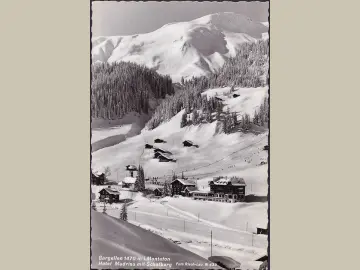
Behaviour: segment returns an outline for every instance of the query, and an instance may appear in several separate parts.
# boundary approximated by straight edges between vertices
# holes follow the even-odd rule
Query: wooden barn
[[[149,144],[145,144],[145,148],[148,149],[152,149],[153,147],[153,146]]]
[[[158,188],[160,187],[154,189],[154,195],[157,197],[161,197],[163,194],[163,188]]]
[[[158,159],[160,163],[161,162],[176,162],[176,160],[171,158],[168,156],[162,153],[156,152],[158,153],[155,153],[154,157]]]
[[[171,154],[169,155],[173,154],[169,151],[159,148],[154,148],[154,153],[158,153]]]
[[[113,189],[109,186],[108,188],[104,188],[101,190],[99,192],[100,195],[99,198],[100,201],[104,201],[106,200],[110,203],[114,203],[119,202],[120,198],[120,193],[116,190]]]
[[[198,148],[199,146],[195,144],[191,141],[190,140],[187,140],[183,141],[183,146],[186,147],[194,147]]]
[[[246,184],[243,178],[237,177],[224,178],[220,177],[217,177],[213,179],[215,180],[209,182],[210,189],[213,194],[214,199],[218,198],[227,202],[231,202],[244,201],[245,199],[245,192]]]
[[[166,141],[158,138],[154,140],[154,143],[166,143]]]
[[[196,187],[195,183],[189,181],[184,179],[180,179],[178,178],[171,182],[172,190],[172,196],[177,195],[184,195],[185,188],[190,187]]]
[[[93,173],[92,173],[91,177],[91,181],[92,185],[104,185],[105,181],[105,175],[103,172],[100,176],[99,174],[98,176]]]

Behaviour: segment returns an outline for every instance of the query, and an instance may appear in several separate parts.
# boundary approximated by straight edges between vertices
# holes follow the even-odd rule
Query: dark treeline
[[[133,63],[125,62],[109,64],[108,63],[96,64],[92,65],[91,102],[91,107],[92,117],[100,117],[106,119],[113,119],[120,118],[132,111],[140,113],[148,113],[150,108],[149,101],[152,98],[156,99],[163,98],[174,93],[174,90],[171,78],[168,76],[159,75],[156,71]]]
[[[268,41],[261,40],[255,43],[246,43],[242,44],[236,57],[228,59],[224,65],[215,73],[207,77],[205,76],[194,78],[187,80],[182,79],[181,82],[183,89],[176,92],[175,95],[167,97],[156,109],[151,119],[148,123],[148,127],[151,129],[155,128],[164,122],[169,120],[183,109],[185,109],[185,114],[183,115],[181,127],[191,124],[198,124],[204,122],[211,122],[214,120],[220,120],[222,109],[222,102],[214,98],[208,99],[200,94],[206,89],[226,86],[239,87],[260,87],[266,85],[268,56],[269,51],[268,46]],[[233,123],[238,121],[233,114],[224,121],[230,120]],[[216,112],[215,119],[211,114]],[[189,119],[188,115],[190,112],[192,117]]]
[[[256,110],[254,115],[253,122],[254,124],[265,127],[268,127],[269,117],[269,101],[268,96],[266,96],[263,101],[258,110]]]

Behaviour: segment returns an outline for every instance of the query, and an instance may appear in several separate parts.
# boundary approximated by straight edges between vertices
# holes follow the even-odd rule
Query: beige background
[[[90,77],[89,60],[89,0],[75,1],[9,1],[1,1],[0,13],[1,91],[0,105],[1,125],[1,227],[0,232],[1,254],[0,269],[89,269],[89,188],[90,162],[89,83]],[[359,176],[358,119],[359,73],[358,9],[357,1],[271,0],[271,163],[271,270],[335,269],[358,269],[359,235]]]

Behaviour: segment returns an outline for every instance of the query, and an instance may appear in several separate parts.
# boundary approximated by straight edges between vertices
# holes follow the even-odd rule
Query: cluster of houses
[[[215,201],[224,202],[240,202],[245,201],[245,192],[246,184],[243,178],[235,177],[216,177],[211,181],[209,181],[210,191],[201,190],[197,190],[196,184],[188,180],[184,179],[177,179],[171,182],[172,188],[172,196],[177,195],[191,197],[195,200]]]

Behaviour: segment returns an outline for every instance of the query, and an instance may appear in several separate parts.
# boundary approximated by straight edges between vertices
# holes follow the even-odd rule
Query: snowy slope
[[[92,154],[92,167],[94,171],[101,172],[105,167],[109,167],[111,171],[110,180],[121,181],[128,175],[124,166],[131,164],[140,164],[144,167],[145,177],[159,177],[161,181],[169,178],[174,171],[178,174],[184,173],[186,177],[195,180],[198,189],[209,189],[207,182],[216,176],[239,176],[244,178],[247,185],[246,194],[255,196],[253,202],[229,204],[218,202],[209,202],[197,201],[186,198],[165,198],[161,200],[152,201],[135,192],[125,190],[118,186],[121,199],[129,198],[134,201],[128,208],[129,221],[164,237],[175,241],[182,247],[204,257],[210,255],[210,230],[213,234],[213,254],[229,256],[239,261],[249,269],[253,269],[249,265],[266,252],[267,240],[265,236],[253,236],[257,225],[265,226],[267,219],[267,164],[261,166],[261,162],[266,162],[269,154],[262,149],[268,142],[268,130],[258,134],[237,132],[232,134],[226,134],[219,132],[217,122],[179,128],[183,111],[181,111],[169,121],[152,130],[142,129],[140,134],[130,137],[115,145],[100,149]],[[254,111],[261,103],[269,87],[251,88],[237,88],[230,94],[230,87],[205,90],[202,94],[208,97],[219,96],[225,105],[224,111],[228,108],[239,115],[246,113],[252,115]],[[143,149],[146,143],[170,152],[176,162],[163,163],[153,158],[154,153],[152,149]],[[103,123],[96,136],[103,139],[117,133],[113,130],[114,125],[107,126]],[[187,148],[182,145],[183,140],[191,140],[200,147]],[[120,205],[114,209],[108,209],[107,213],[112,216],[119,217],[120,211]],[[164,139],[166,143],[154,144],[156,138]],[[127,132],[127,131],[119,127],[118,132]],[[93,187],[94,193],[99,191],[97,187]],[[234,98],[233,94],[241,95]]]
[[[137,260],[145,257],[160,258],[169,258],[170,261],[163,260],[157,263],[170,264],[172,265],[152,265],[150,261],[140,260],[146,264],[140,266],[141,269],[186,269],[190,266],[181,267],[174,262],[183,263],[187,262],[205,265],[210,263],[208,260],[201,257],[180,247],[168,240],[132,224],[118,220],[98,212],[92,211],[92,228],[91,232],[92,242],[92,267],[98,269],[140,268],[137,265],[124,265],[120,266],[115,265],[116,262],[121,263],[138,263],[130,260],[126,261],[116,260],[116,257],[135,256]],[[205,267],[196,265],[196,268],[204,269],[213,268],[215,267]],[[112,265],[101,265],[101,262],[108,262]],[[110,258],[103,258],[105,256]]]
[[[192,21],[167,24],[153,32],[149,33],[130,36],[94,37],[92,41],[93,48],[92,53],[93,63],[100,62],[104,62],[129,61],[145,65],[150,68],[154,68],[161,74],[168,74],[172,77],[174,81],[179,81],[183,75],[184,78],[195,76],[207,75],[223,65],[225,59],[231,56],[235,56],[240,44],[244,42],[252,42],[265,37],[268,31],[268,27],[262,23],[253,21],[249,18],[243,15],[230,12],[225,12],[208,15]]]

